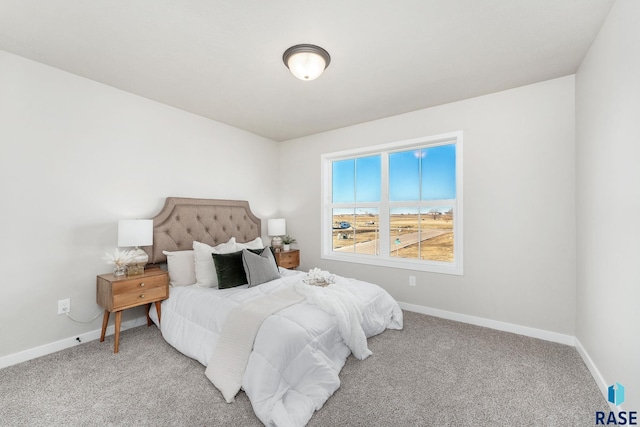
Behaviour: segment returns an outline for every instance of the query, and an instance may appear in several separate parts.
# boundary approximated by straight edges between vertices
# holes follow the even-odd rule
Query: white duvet
[[[256,415],[266,426],[304,426],[311,417],[340,386],[339,374],[350,352],[342,337],[334,317],[307,300],[270,315],[262,324],[256,337],[242,381],[242,387],[252,403]],[[282,270],[282,278],[251,288],[244,286],[222,290],[192,286],[171,288],[170,297],[162,303],[162,333],[167,342],[186,355],[207,366],[218,341],[222,326],[230,312],[241,304],[291,286],[295,278],[305,278],[305,273]],[[396,301],[383,289],[376,285],[347,278],[344,282],[364,304],[362,327],[367,338],[380,333],[387,329],[402,329],[402,313]],[[151,317],[157,324],[157,316],[152,306]]]

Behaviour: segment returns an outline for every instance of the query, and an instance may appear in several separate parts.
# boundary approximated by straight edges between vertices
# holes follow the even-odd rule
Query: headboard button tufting
[[[165,205],[162,210],[154,219],[154,241],[153,246],[144,249],[148,252],[152,263],[166,262],[166,257],[161,251],[173,251],[191,249],[194,240],[212,245],[216,245],[225,242],[234,237],[240,241],[251,241],[260,235],[260,219],[253,215],[247,201],[197,199],[185,198],[167,198]]]

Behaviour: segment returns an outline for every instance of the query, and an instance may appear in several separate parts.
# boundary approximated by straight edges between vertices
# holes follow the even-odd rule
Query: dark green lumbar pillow
[[[244,268],[242,258],[242,251],[235,252],[226,254],[217,254],[213,253],[212,255],[216,269],[216,273],[218,278],[218,289],[225,289],[240,286],[248,283]],[[262,253],[264,249],[249,249],[248,251],[258,254]]]

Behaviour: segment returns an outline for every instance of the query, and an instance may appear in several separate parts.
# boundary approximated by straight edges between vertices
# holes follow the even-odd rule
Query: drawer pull
[[[144,298],[145,296],[146,295],[142,294],[141,293],[140,298]]]
[[[142,287],[146,286],[145,285],[144,281],[143,283],[140,283],[141,288]]]

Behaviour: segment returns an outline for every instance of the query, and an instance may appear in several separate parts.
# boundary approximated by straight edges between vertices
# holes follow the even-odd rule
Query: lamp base
[[[272,238],[271,245],[274,248],[275,252],[280,252],[282,249],[283,244],[282,239],[280,236],[276,236]]]
[[[148,255],[141,249],[137,247],[131,251],[131,259],[130,264],[127,265],[127,276],[136,275],[140,275],[144,273],[144,268],[148,260]]]
[[[145,272],[144,271],[145,264],[131,264],[127,266],[127,276],[141,275]]]

